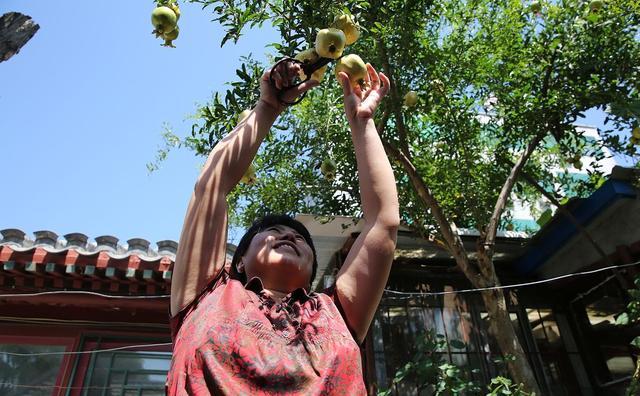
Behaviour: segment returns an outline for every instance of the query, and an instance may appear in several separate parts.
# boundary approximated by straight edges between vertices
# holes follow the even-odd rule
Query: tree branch
[[[547,133],[546,131],[540,131],[527,146],[523,154],[513,166],[509,175],[502,188],[495,206],[484,236],[484,250],[489,258],[493,257],[493,252],[497,229],[501,215],[505,207],[510,194],[519,174],[537,146]],[[557,49],[553,52],[543,80],[542,91],[541,90],[542,97],[547,97],[550,83],[550,78],[556,59]]]
[[[568,218],[571,222],[594,248],[602,258],[607,265],[608,266],[614,266],[609,257],[599,245],[595,241],[590,234],[575,217],[572,213],[556,199],[554,195],[545,190],[535,179],[524,171],[520,171],[520,176],[531,185],[553,204],[557,207],[560,212]],[[513,163],[508,159],[503,157],[499,157],[499,160],[513,167]]]
[[[384,111],[382,116],[379,121],[376,125],[376,129],[379,135],[382,136],[382,132],[383,133],[386,126],[386,124],[390,115],[390,109],[387,105],[387,107]]]
[[[487,253],[488,257],[492,257],[495,240],[498,226],[501,215],[505,207],[510,194],[519,174],[539,143],[546,134],[546,132],[537,134],[534,138],[527,146],[523,154],[514,165],[501,190],[488,225],[485,232],[484,251]]]
[[[385,44],[380,37],[377,41],[378,52],[383,64],[383,67],[390,81],[390,93],[393,103],[389,105],[393,110],[396,120],[400,141],[400,147],[403,149],[408,151],[408,147],[407,132],[402,113],[401,108],[398,104],[402,102],[401,101],[394,78],[395,73],[389,61],[389,59]]]
[[[387,152],[393,157],[400,162],[411,181],[416,191],[426,207],[430,210],[438,225],[447,244],[448,249],[456,261],[458,265],[470,281],[474,282],[476,286],[485,286],[485,282],[480,275],[479,269],[477,265],[469,260],[467,253],[454,223],[448,223],[447,219],[442,209],[408,157],[401,151],[383,139],[382,142]]]

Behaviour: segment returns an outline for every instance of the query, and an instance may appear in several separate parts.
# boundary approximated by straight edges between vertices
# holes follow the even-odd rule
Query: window
[[[463,370],[463,376],[479,384],[485,383],[499,372],[492,361],[499,356],[491,346],[485,327],[481,322],[481,314],[472,308],[471,304],[479,304],[478,300],[472,296],[453,293],[440,296],[429,296],[406,299],[397,299],[391,298],[382,300],[372,329],[376,378],[379,389],[388,389],[397,369],[405,365],[413,356],[417,340],[430,330],[444,337],[448,341],[445,345],[434,351],[443,362],[453,363]],[[420,379],[409,376],[394,388],[395,395],[413,395],[430,394]],[[443,291],[454,292],[453,286],[444,286]]]
[[[79,350],[83,352],[75,362],[72,379],[69,384],[75,389],[81,389],[81,396],[164,396],[164,387],[171,360],[171,343],[165,338],[150,336],[139,336],[121,337],[109,335],[86,335],[81,340]]]
[[[0,344],[0,394],[4,396],[48,396],[52,394],[52,389],[56,383],[63,357],[59,352],[64,352],[66,347],[62,345],[39,345],[17,344]],[[27,356],[20,356],[24,354],[30,354]]]
[[[529,352],[529,354],[535,353],[539,354],[539,360],[542,364],[546,380],[553,395],[568,395],[577,393],[578,385],[575,380],[575,375],[572,361],[572,357],[579,360],[579,354],[577,350],[571,351],[566,350],[560,330],[554,313],[551,309],[545,308],[527,308],[526,313],[537,348],[536,352]]]
[[[593,292],[591,301],[585,307],[588,320],[591,327],[590,336],[599,346],[599,352],[606,365],[606,372],[601,373],[600,382],[606,383],[632,376],[635,369],[635,364],[632,358],[632,352],[629,344],[634,335],[625,330],[624,327],[615,325],[615,317],[625,310],[626,302],[620,288],[615,280],[610,280]]]
[[[171,354],[166,352],[109,351],[96,353],[89,367],[85,381],[88,385],[85,395],[90,396],[109,396],[113,395],[130,396],[163,396],[165,383],[171,360]]]

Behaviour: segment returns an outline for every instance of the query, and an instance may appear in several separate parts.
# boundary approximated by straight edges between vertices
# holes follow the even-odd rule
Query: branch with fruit
[[[179,36],[179,28],[177,24],[181,14],[176,0],[157,0],[157,7],[152,11],[151,20],[154,29],[152,32],[157,38],[161,38],[164,42],[162,46],[174,48],[173,41]]]
[[[307,81],[312,80],[321,82],[330,62],[336,61],[335,69],[336,77],[341,71],[347,74],[353,86],[358,86],[362,89],[366,88],[368,75],[367,67],[361,57],[355,54],[343,55],[344,49],[349,45],[355,43],[360,36],[360,27],[355,21],[352,15],[346,13],[336,16],[330,27],[321,30],[317,33],[314,46],[299,53],[292,58],[283,58],[272,67],[270,75],[270,82],[278,92],[278,98],[283,104],[292,105],[299,103],[304,97],[306,92],[292,102],[284,101],[283,96],[286,91]],[[274,75],[277,70],[283,70],[277,66],[287,62],[292,62],[300,64],[300,71],[293,84],[279,88],[276,85]],[[319,166],[321,172],[328,181],[334,180],[337,166],[334,160],[328,157]],[[251,184],[255,183],[255,167],[251,165],[241,180],[242,183]],[[240,123],[250,110],[244,110],[239,117]]]
[[[293,102],[289,102],[283,99],[284,92],[309,80],[320,82],[323,78],[329,63],[336,61],[335,73],[345,72],[349,77],[352,84],[357,85],[364,89],[367,83],[366,79],[368,75],[367,68],[361,57],[355,54],[343,55],[344,49],[357,41],[360,36],[360,27],[355,21],[352,15],[345,13],[335,17],[330,27],[322,29],[317,33],[314,46],[299,53],[293,58],[285,57],[274,65],[270,78],[272,85],[276,86],[273,75],[278,67],[283,63],[291,62],[300,64],[301,70],[294,84],[278,89],[278,98],[283,104],[290,105],[298,104],[304,97],[304,93]]]

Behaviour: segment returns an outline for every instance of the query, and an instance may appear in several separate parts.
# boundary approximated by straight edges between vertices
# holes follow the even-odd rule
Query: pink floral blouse
[[[299,288],[288,295],[278,304],[266,294],[259,278],[253,278],[244,286],[223,272],[197,299],[170,320],[173,343],[173,358],[166,385],[167,395],[366,395],[363,377],[360,349],[346,324],[333,288],[319,293],[309,293]]]

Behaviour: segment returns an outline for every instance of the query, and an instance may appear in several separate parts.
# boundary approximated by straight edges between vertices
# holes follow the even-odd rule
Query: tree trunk
[[[515,357],[506,361],[507,368],[515,384],[523,383],[525,391],[541,395],[541,393],[533,372],[529,364],[528,359],[519,341],[513,325],[511,321],[502,290],[493,289],[481,292],[482,297],[489,314],[489,332],[496,340],[503,354]]]
[[[411,162],[402,152],[387,142],[383,140],[384,147],[390,155],[401,163],[419,196],[436,220],[445,239],[450,251],[459,267],[475,288],[485,288],[499,285],[492,260],[488,254],[492,249],[487,250],[485,244],[480,244],[478,251],[478,262],[470,260],[469,256],[463,245],[459,235],[453,228],[454,226],[446,222],[444,214],[437,202]],[[517,360],[508,362],[507,367],[514,383],[522,383],[527,391],[540,395],[540,391],[527,358],[520,344],[510,319],[502,291],[493,289],[482,293],[483,301],[490,318],[490,331],[497,341],[502,353],[515,356]]]
[[[33,37],[39,28],[38,24],[34,23],[31,17],[17,12],[10,12],[0,16],[0,62],[7,60],[19,52],[22,47]]]

